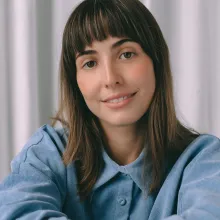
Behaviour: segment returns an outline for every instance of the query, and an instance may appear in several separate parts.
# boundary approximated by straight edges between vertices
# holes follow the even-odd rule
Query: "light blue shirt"
[[[38,220],[42,219],[59,220],[134,220],[220,220],[220,140],[216,137],[209,135],[201,135],[190,144],[167,174],[166,179],[158,192],[148,196],[144,193],[144,185],[141,178],[143,161],[145,151],[143,150],[137,159],[133,162],[125,166],[120,166],[113,161],[103,149],[103,155],[105,166],[103,172],[93,188],[91,195],[85,202],[80,203],[77,194],[75,168],[74,162],[65,167],[61,157],[66,145],[67,137],[63,129],[55,129],[48,125],[44,125],[30,138],[22,150],[13,160],[11,164],[11,173],[0,185],[0,220]],[[149,179],[146,184],[149,185],[150,181],[150,174]],[[151,166],[149,162],[149,173]]]

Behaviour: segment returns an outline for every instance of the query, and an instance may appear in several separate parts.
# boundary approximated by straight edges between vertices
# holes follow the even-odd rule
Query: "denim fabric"
[[[158,193],[151,194],[146,197],[145,188],[149,186],[150,180],[151,164],[149,160],[149,171],[146,175],[148,178],[144,185],[142,178],[142,168],[145,151],[143,150],[137,159],[133,162],[125,166],[120,166],[111,159],[103,148],[103,157],[105,164],[104,170],[95,185],[89,198],[85,202],[80,203],[77,193],[77,183],[74,162],[65,167],[61,157],[66,145],[67,137],[63,129],[54,129],[48,125],[44,125],[36,131],[34,135],[30,138],[20,153],[15,157],[11,163],[11,173],[3,181],[0,185],[0,220],[38,220],[42,219],[59,220],[65,220],[69,219],[76,220],[178,220],[220,220],[220,142],[218,138],[211,135],[201,135],[191,143],[168,172],[165,180]]]

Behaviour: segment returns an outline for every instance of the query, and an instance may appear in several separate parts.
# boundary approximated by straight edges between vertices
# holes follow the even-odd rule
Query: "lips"
[[[131,96],[135,94],[136,93],[138,92],[133,92],[135,93],[122,93],[115,95],[110,96],[107,98],[103,100],[102,101],[102,102],[106,102],[112,100],[121,98],[127,96]]]

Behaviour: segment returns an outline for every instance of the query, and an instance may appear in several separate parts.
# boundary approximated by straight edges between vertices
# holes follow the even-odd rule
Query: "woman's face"
[[[139,44],[127,38],[121,38],[109,37],[105,40],[100,42],[98,41],[94,41],[91,46],[86,47],[84,52],[76,55],[77,78],[77,82],[86,103],[91,112],[98,117],[103,126],[126,126],[135,125],[138,120],[142,117],[147,110],[152,99],[155,89],[155,74],[151,58],[144,52]]]

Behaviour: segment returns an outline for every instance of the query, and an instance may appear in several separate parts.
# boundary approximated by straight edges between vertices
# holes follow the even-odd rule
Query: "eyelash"
[[[130,59],[135,55],[137,55],[133,52],[128,52],[130,51],[126,52],[125,52],[120,55],[120,57],[124,54],[128,53],[131,54],[131,57],[126,59],[126,60]],[[87,62],[83,65],[83,69],[88,63],[92,62],[96,62],[92,60],[91,60]],[[88,69],[94,68],[92,67]]]

